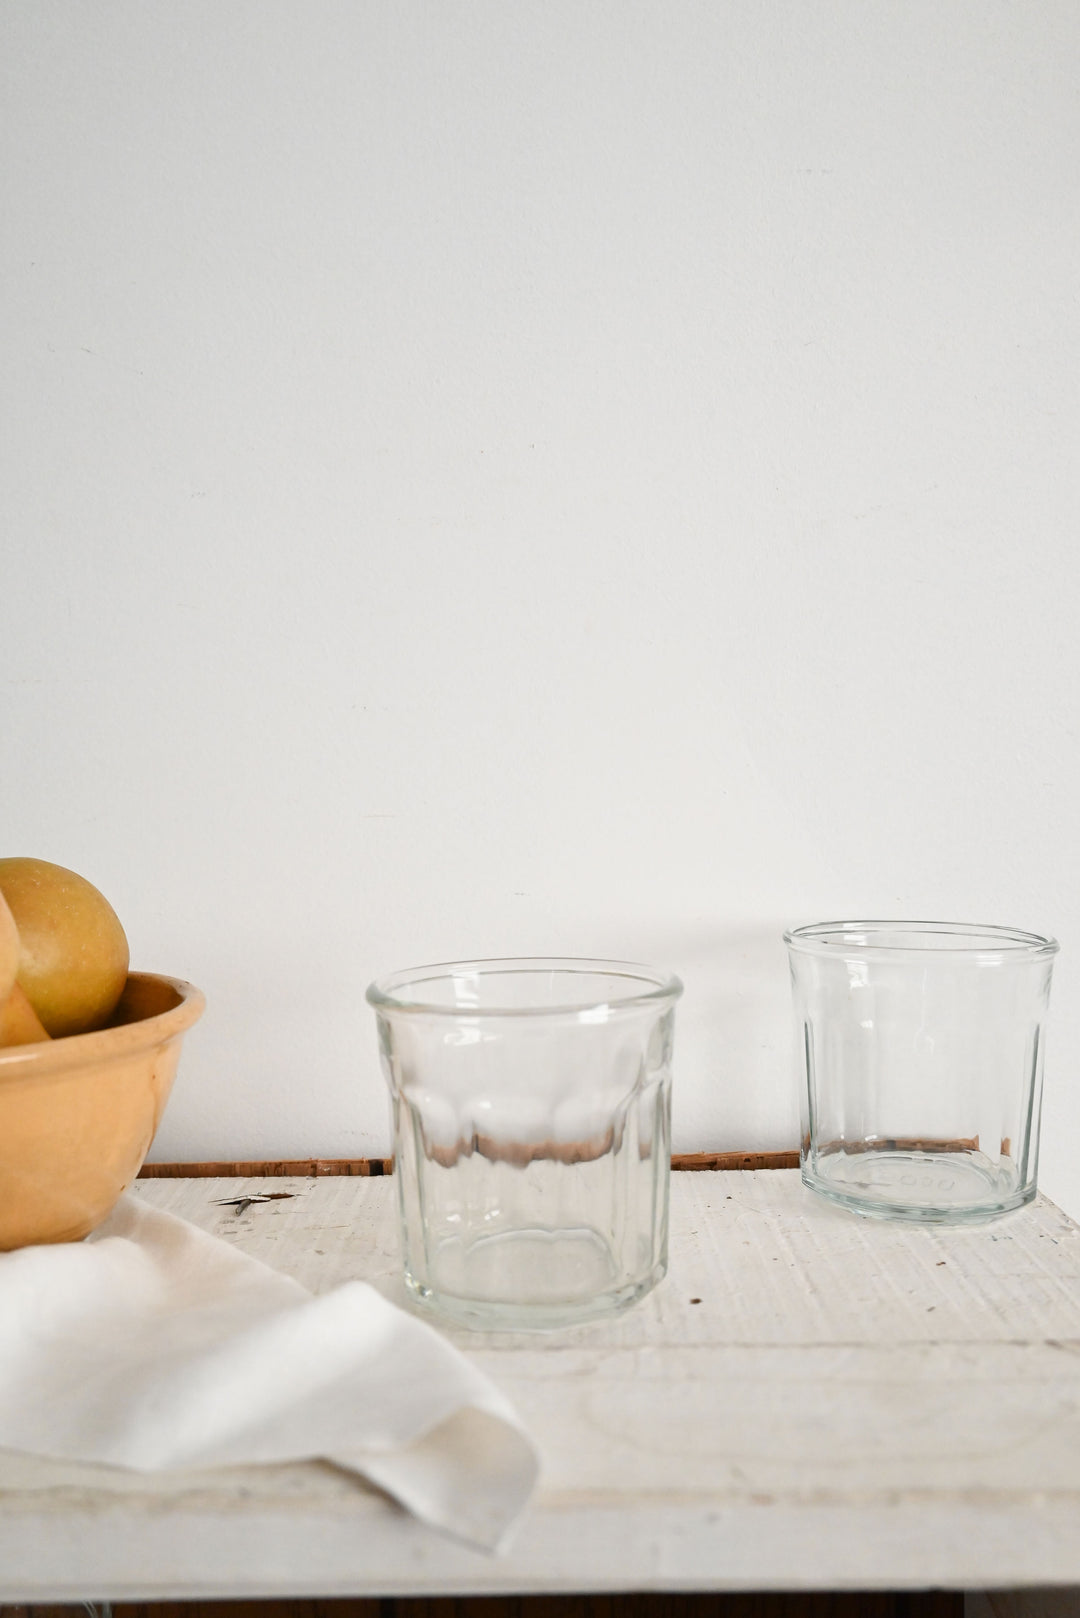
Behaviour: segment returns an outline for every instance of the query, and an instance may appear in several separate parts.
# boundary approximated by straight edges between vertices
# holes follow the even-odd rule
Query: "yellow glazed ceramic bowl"
[[[79,1240],[101,1223],[142,1167],[170,1093],[184,1033],[197,1021],[205,1006],[204,994],[187,982],[154,974],[131,973],[109,1026],[98,1031],[0,1050],[0,1251],[34,1244]]]

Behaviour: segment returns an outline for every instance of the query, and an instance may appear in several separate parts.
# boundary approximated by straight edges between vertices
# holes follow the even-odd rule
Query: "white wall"
[[[1080,1215],[1080,895],[1075,828],[1080,814],[1077,506],[1080,13],[1071,0],[852,0],[740,3],[435,0],[7,0],[0,12],[3,223],[0,844],[77,867],[109,894],[129,929],[135,964],[193,978],[209,995],[153,1154],[160,1159],[362,1154],[387,1149],[385,1106],[363,986],[372,975],[422,960],[495,953],[610,953],[653,960],[682,972],[676,1147],[794,1144],[783,924],[866,912],[1004,921],[1061,936],[1044,1120],[1044,1188]]]

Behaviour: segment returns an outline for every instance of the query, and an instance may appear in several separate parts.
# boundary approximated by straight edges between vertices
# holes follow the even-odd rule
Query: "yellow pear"
[[[0,891],[0,1006],[5,1001],[15,983],[18,967],[20,947],[17,927],[8,905]]]
[[[23,989],[16,982],[0,1006],[0,1048],[48,1040],[49,1036],[30,1003]]]
[[[129,958],[128,943],[121,924],[108,901],[90,882],[72,871],[43,860],[21,857],[0,859],[0,890],[17,927],[20,948],[16,979],[48,1035],[54,1038],[84,1032],[104,1025],[113,1011],[126,981]]]

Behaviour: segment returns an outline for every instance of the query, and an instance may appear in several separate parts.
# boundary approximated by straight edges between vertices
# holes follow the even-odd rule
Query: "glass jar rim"
[[[603,1009],[622,1010],[669,1001],[673,1003],[683,994],[684,985],[676,975],[659,971],[641,963],[620,960],[560,957],[510,957],[434,963],[399,971],[371,982],[366,991],[366,998],[376,1011],[418,1013],[461,1018],[493,1017],[498,1018],[547,1017],[558,1015],[577,1015]],[[639,986],[624,993],[599,997],[593,994],[551,1003],[514,1006],[486,1004],[478,998],[475,1004],[444,1004],[418,993],[404,994],[408,989],[422,989],[424,984],[468,976],[492,976],[498,974],[605,976],[622,979]]]
[[[971,955],[979,958],[1054,957],[1061,947],[1056,939],[1012,927],[990,924],[931,921],[890,921],[881,919],[814,923],[785,931],[782,938],[790,950],[816,955],[843,956],[855,951],[872,951],[914,957],[946,953]]]

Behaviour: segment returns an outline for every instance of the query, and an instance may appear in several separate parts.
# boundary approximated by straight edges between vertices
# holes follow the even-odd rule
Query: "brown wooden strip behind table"
[[[180,1178],[281,1176],[316,1177],[342,1175],[349,1176],[381,1176],[392,1172],[393,1158],[376,1157],[355,1159],[317,1159],[230,1161],[180,1163],[146,1163],[140,1171],[140,1178]],[[677,1171],[710,1170],[766,1170],[799,1167],[798,1150],[785,1151],[704,1152],[673,1155],[672,1168]]]

